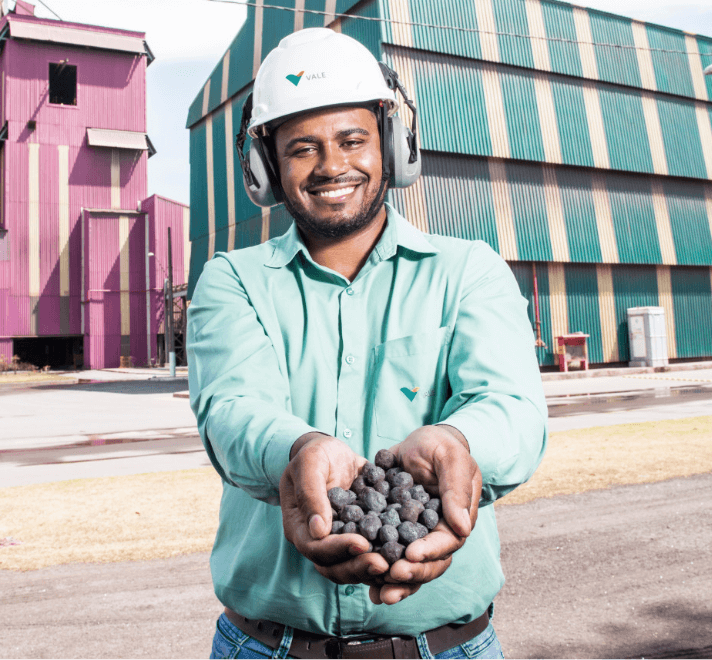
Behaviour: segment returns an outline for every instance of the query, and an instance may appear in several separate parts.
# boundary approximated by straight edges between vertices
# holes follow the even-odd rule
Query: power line
[[[62,21],[61,17],[55,12],[42,0],[36,0],[41,4],[53,14],[57,17],[58,20]]]
[[[474,33],[482,35],[501,36],[528,39],[534,39],[576,45],[587,45],[628,50],[642,50],[662,53],[684,55],[692,54],[702,56],[712,57],[712,53],[693,52],[649,47],[643,48],[633,45],[589,42],[585,42],[561,37],[552,37],[529,35],[514,33],[483,30],[478,28],[470,28],[457,26],[441,25],[411,21],[405,21],[376,17],[359,16],[354,14],[336,13],[302,8],[286,7],[267,4],[261,4],[244,0],[208,0],[214,2],[218,2],[252,7],[313,14],[338,18],[345,18],[407,26],[444,30],[448,30],[467,33]]]

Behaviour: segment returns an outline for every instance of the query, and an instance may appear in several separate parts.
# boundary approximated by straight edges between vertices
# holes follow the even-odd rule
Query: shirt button
[[[352,431],[349,429],[344,429],[343,434],[344,437],[349,438],[352,436]]]
[[[354,290],[350,287],[346,289],[346,291],[347,295],[351,296],[354,295]]]
[[[352,364],[356,361],[355,360],[354,356],[350,355],[346,357],[346,362],[351,365]]]
[[[350,585],[346,587],[345,592],[345,593],[347,596],[351,596],[354,592],[355,591],[355,587],[351,585]]]

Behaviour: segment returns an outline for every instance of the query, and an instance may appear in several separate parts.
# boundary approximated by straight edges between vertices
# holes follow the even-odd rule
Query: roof
[[[118,130],[107,129],[87,128],[87,137],[88,145],[92,147],[102,147],[149,151],[149,157],[155,153],[155,149],[146,133]]]
[[[27,16],[7,15],[0,39],[10,38],[72,45],[84,47],[147,55],[149,64],[153,60],[153,56],[145,40],[145,33],[111,29],[97,26],[92,26],[54,21]]]

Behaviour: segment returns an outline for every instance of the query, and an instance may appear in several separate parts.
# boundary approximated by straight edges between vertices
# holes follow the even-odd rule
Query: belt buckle
[[[362,634],[358,635],[339,637],[333,637],[327,640],[325,644],[325,649],[327,657],[331,659],[335,659],[342,658],[344,646],[357,645],[377,641],[382,638],[385,639],[385,637],[378,635]]]

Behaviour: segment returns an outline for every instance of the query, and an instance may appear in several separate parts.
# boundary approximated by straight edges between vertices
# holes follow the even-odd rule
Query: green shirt
[[[413,635],[449,622],[467,622],[482,614],[504,584],[493,502],[530,477],[544,454],[547,413],[525,301],[507,264],[484,242],[422,234],[387,205],[388,221],[381,238],[353,282],[312,260],[294,225],[284,235],[257,246],[216,255],[203,269],[188,312],[188,348],[191,404],[208,454],[224,483],[219,526],[210,563],[216,594],[225,605],[251,619],[266,619],[317,633],[345,635],[363,631]],[[284,538],[277,491],[294,440],[313,429],[335,436],[371,461],[380,448],[392,447],[419,426],[445,422],[463,433],[482,472],[484,482],[477,525],[444,574],[395,606],[372,605],[366,585],[336,585],[325,578]]]

